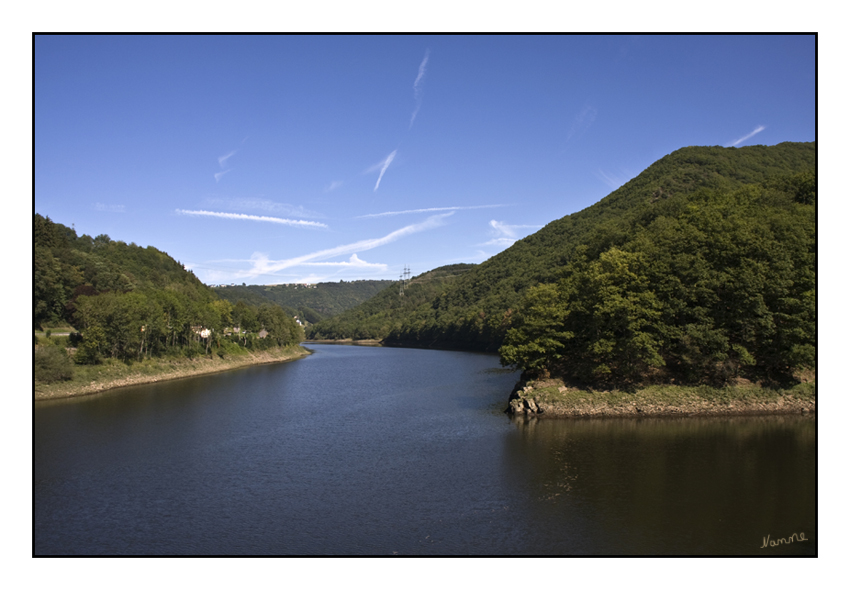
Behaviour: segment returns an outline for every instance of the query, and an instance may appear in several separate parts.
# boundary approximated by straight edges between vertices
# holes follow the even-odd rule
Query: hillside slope
[[[645,227],[668,210],[671,204],[702,189],[724,192],[780,175],[810,170],[815,167],[816,149],[815,143],[785,143],[774,146],[754,146],[741,148],[697,147],[682,148],[657,161],[635,178],[590,207],[552,222],[536,233],[525,238],[461,276],[433,299],[423,304],[387,335],[386,343],[493,351],[498,350],[511,323],[510,318],[529,286],[556,281],[574,257],[577,246],[587,247],[583,255],[592,260],[608,249],[626,243],[638,228]]]
[[[429,304],[457,279],[475,267],[471,264],[456,264],[442,267],[426,272],[411,279],[404,288],[404,294],[400,296],[400,282],[395,282],[367,301],[334,317],[320,322],[308,328],[307,334],[310,339],[384,339],[394,330],[399,330],[405,321],[414,321],[424,310],[426,314]]]

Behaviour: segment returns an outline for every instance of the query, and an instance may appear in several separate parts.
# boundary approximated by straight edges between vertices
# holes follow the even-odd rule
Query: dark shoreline
[[[363,346],[371,346],[380,347],[385,345],[381,341],[372,339],[353,340],[355,339],[322,339],[318,340],[309,340],[302,343],[307,345],[314,344],[352,345]]]
[[[328,339],[308,340],[304,343],[358,345],[416,349],[479,353],[490,354],[498,354],[498,347],[490,349],[484,349],[471,345],[467,346],[459,345],[454,346],[443,344],[438,345],[421,343],[417,341],[408,341],[365,339],[358,340],[347,338],[345,339]]]

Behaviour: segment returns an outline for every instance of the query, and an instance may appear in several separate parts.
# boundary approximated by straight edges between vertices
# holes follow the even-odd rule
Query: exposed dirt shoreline
[[[119,375],[109,375],[108,369],[104,371],[103,377],[83,383],[78,380],[48,384],[34,383],[34,398],[35,402],[82,396],[95,394],[118,388],[217,373],[250,366],[291,361],[309,355],[311,351],[299,346],[255,352],[248,352],[247,354],[222,358],[204,358],[175,360],[159,360],[152,362],[141,363],[122,369]]]
[[[539,418],[617,417],[750,415],[769,414],[807,414],[816,412],[815,382],[807,382],[785,389],[772,389],[749,383],[724,387],[666,385],[646,387],[633,392],[615,391],[598,391],[569,387],[557,378],[518,383],[511,395],[506,413],[516,416]]]

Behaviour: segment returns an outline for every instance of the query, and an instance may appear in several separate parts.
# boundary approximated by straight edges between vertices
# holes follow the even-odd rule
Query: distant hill
[[[412,278],[405,286],[401,295],[400,282],[395,282],[367,301],[332,318],[324,320],[307,329],[308,339],[382,339],[401,327],[404,322],[415,322],[420,315],[420,307],[427,304],[440,294],[459,277],[474,268],[474,264],[456,264],[437,268]]]
[[[213,287],[218,296],[235,304],[241,300],[250,304],[274,303],[298,315],[307,322],[314,323],[326,318],[335,316],[364,302],[395,282],[388,280],[359,280],[347,282],[327,282],[308,285],[298,284]]]

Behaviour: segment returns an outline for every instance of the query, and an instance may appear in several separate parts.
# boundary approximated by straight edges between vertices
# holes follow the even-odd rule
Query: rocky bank
[[[771,389],[752,384],[737,385],[719,388],[704,386],[695,387],[671,385],[645,387],[634,392],[590,390],[571,387],[556,379],[534,381],[520,381],[511,394],[506,414],[529,417],[656,416],[684,416],[812,413],[816,411],[815,383],[805,383],[786,389]]]

